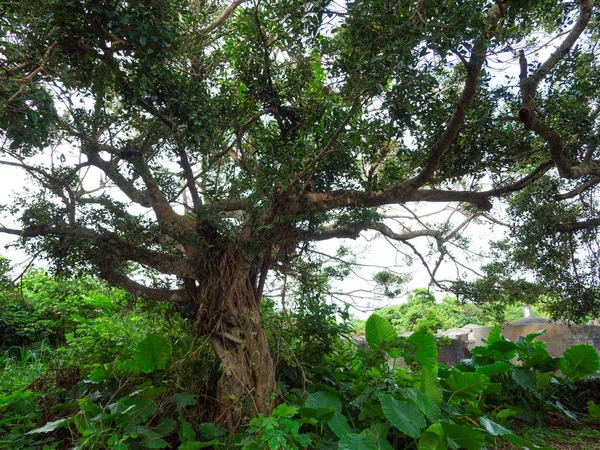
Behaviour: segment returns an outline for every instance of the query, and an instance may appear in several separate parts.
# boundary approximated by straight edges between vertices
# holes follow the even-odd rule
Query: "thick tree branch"
[[[481,192],[481,194],[490,197],[495,197],[510,193],[516,192],[521,190],[539,179],[554,166],[554,162],[551,160],[544,162],[537,166],[534,170],[524,177],[514,183],[490,190]]]
[[[562,232],[570,232],[579,231],[599,226],[600,224],[600,218],[596,218],[583,221],[571,222],[563,223],[559,223],[557,226],[557,231]]]
[[[87,247],[80,250],[96,259],[102,254],[118,262],[131,261],[150,267],[163,273],[175,275],[181,278],[189,278],[196,279],[195,270],[185,258],[139,247],[121,239],[113,233],[99,233],[91,229],[79,227],[50,227],[43,224],[35,224],[22,230],[12,229],[0,226],[0,233],[4,233],[19,236],[25,238],[31,238],[49,236],[63,236],[76,239],[85,239]]]
[[[307,235],[310,240],[319,241],[336,238],[357,239],[362,231],[369,230],[374,230],[391,239],[398,241],[406,241],[420,237],[431,237],[440,238],[443,236],[438,231],[432,230],[420,230],[410,231],[403,233],[397,233],[384,224],[377,224],[355,225],[351,225],[339,226],[325,227]]]
[[[235,0],[228,6],[218,18],[209,25],[199,32],[201,35],[206,34],[222,26],[229,17],[234,13],[235,9],[245,2],[247,0]]]
[[[537,119],[535,112],[535,95],[538,85],[555,66],[568,54],[587,26],[591,18],[594,6],[594,0],[581,0],[579,4],[579,15],[573,28],[562,43],[553,53],[532,75],[528,77],[528,65],[524,51],[521,50],[519,58],[520,68],[520,79],[522,104],[518,114],[526,129],[533,131],[547,142],[550,154],[561,176],[570,179],[579,178],[586,175],[600,175],[600,171],[594,164],[586,162],[578,165],[572,165],[565,153],[562,140],[557,132]]]
[[[564,200],[576,197],[592,187],[597,186],[600,182],[600,177],[594,176],[589,180],[568,192],[561,194],[556,195],[554,198],[557,200]]]

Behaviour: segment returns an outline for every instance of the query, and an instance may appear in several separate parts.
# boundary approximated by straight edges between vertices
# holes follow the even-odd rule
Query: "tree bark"
[[[223,372],[217,387],[217,401],[216,422],[223,426],[231,433],[239,431],[239,427],[260,413],[267,415],[271,412],[276,396],[275,370],[266,335],[262,327],[260,311],[260,299],[251,279],[250,264],[240,255],[232,250],[221,256],[215,273],[200,286],[200,300],[196,326],[201,334],[208,337],[216,355],[220,359]]]

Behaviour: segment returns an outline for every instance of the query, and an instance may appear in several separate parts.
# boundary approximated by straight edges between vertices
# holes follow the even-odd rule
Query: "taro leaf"
[[[361,436],[363,436],[367,439],[371,446],[372,450],[394,450],[394,448],[387,440],[387,436],[389,431],[389,427],[387,424],[379,423],[380,424],[375,424],[361,432]]]
[[[439,404],[443,401],[443,393],[441,388],[436,373],[426,368],[423,368],[420,372],[420,390],[431,399],[434,403]]]
[[[488,335],[487,339],[481,339],[486,343],[486,347],[488,347],[495,342],[498,342],[503,340],[503,338],[501,334],[501,328],[499,327],[493,327],[488,334]]]
[[[407,340],[407,342],[413,345],[417,349],[415,358],[420,365],[435,372],[437,368],[437,362],[438,354],[435,339],[432,335],[423,333],[422,331],[417,331],[410,336]]]
[[[443,429],[441,423],[434,423],[425,431],[423,433],[418,443],[418,450],[446,450],[448,446],[447,440]]]
[[[508,434],[512,434],[512,432],[501,425],[494,422],[485,416],[484,416],[479,419],[480,422],[489,433],[494,436],[502,436]]]
[[[485,435],[471,427],[462,425],[458,425],[447,423],[442,423],[443,429],[451,444],[455,448],[463,448],[469,450],[480,450],[484,443],[485,439]]]
[[[558,409],[566,416],[572,419],[576,420],[577,416],[563,405],[562,405],[560,401],[557,400],[553,402],[551,401],[546,402],[554,406]]]
[[[451,391],[452,396],[460,399],[473,400],[483,393],[490,383],[490,378],[484,375],[476,373],[454,372],[442,382],[444,386]]]
[[[388,321],[382,317],[376,314],[372,314],[367,320],[365,326],[365,337],[371,349],[375,350],[380,349],[383,343],[392,343],[398,340],[398,336],[396,331]]]
[[[164,369],[171,354],[171,345],[169,341],[166,337],[154,334],[146,337],[137,345],[134,351],[134,359],[143,372],[149,373],[157,369]]]
[[[338,450],[374,450],[369,440],[366,436],[353,433],[349,433],[342,437],[339,442]]]
[[[406,402],[397,400],[389,394],[381,394],[380,399],[383,412],[387,419],[400,431],[416,439],[420,437],[422,429],[426,428],[426,422],[422,413],[414,406]]]
[[[342,414],[336,411],[333,414],[331,418],[326,422],[332,431],[338,438],[342,438],[346,435],[351,433],[351,429],[347,421],[346,417]]]
[[[342,408],[341,402],[337,397],[330,393],[322,391],[318,391],[309,395],[305,402],[305,406],[308,408],[335,408],[336,412],[341,412]]]
[[[576,379],[595,374],[600,368],[600,358],[594,347],[588,344],[579,344],[566,349],[561,360],[561,370],[567,378]]]
[[[492,377],[498,374],[502,374],[507,372],[511,370],[514,366],[512,364],[502,361],[497,361],[493,364],[485,365],[486,366],[477,367],[475,371],[476,373],[480,373],[487,376],[491,378]]]
[[[507,340],[503,340],[499,341],[495,341],[490,344],[488,340],[487,349],[500,354],[505,358],[509,360],[515,357],[517,349],[517,345]],[[499,356],[495,353],[494,355],[496,359],[499,359]]]
[[[593,417],[596,421],[596,422],[600,423],[600,408],[595,402],[590,400],[587,404],[588,407],[588,411],[591,417]]]
[[[530,347],[533,348],[533,353],[530,354],[522,367],[529,369],[535,367],[535,369],[539,371],[550,372],[554,372],[559,369],[560,363],[560,358],[554,358],[549,354],[545,348],[539,347]]]
[[[441,413],[440,409],[434,401],[421,391],[416,391],[416,405],[419,410],[432,422],[433,422],[441,418]]]
[[[68,426],[70,418],[65,418],[50,422],[47,423],[41,427],[37,428],[26,433],[27,434],[47,433],[55,430],[61,428]]]
[[[103,382],[107,380],[107,372],[105,368],[103,367],[98,367],[90,373],[89,377],[88,375],[89,380],[95,383],[99,383]]]
[[[533,339],[546,333],[547,329],[543,329],[536,332],[528,334],[526,337],[526,341],[527,343],[531,343],[533,340]]]
[[[517,368],[513,370],[512,375],[513,380],[520,386],[525,389],[526,389],[536,392],[538,389],[537,385],[530,372],[525,369]]]

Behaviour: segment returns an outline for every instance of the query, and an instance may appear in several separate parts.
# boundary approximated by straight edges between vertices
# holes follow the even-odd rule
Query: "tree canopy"
[[[97,273],[110,283],[149,300],[172,302],[194,314],[198,333],[208,336],[225,369],[218,401],[232,430],[247,416],[268,410],[274,389],[273,365],[260,323],[259,304],[269,272],[275,271],[285,279],[306,266],[303,258],[311,242],[336,238],[355,238],[368,229],[405,244],[424,260],[411,240],[428,238],[442,257],[451,256],[446,244],[459,237],[461,227],[429,226],[416,217],[395,227],[381,214],[381,207],[419,202],[453,203],[469,219],[490,217],[497,198],[508,201],[508,240],[497,243],[499,263],[487,267],[484,284],[457,282],[453,289],[466,296],[482,296],[531,283],[557,300],[557,310],[574,317],[598,311],[597,228],[600,223],[596,193],[600,180],[598,144],[600,73],[597,56],[598,12],[593,1],[472,0],[366,1],[236,0],[231,3],[177,0],[127,1],[19,0],[3,4],[0,85],[1,164],[25,170],[33,186],[4,209],[20,220],[20,227],[0,226],[0,231],[20,237],[22,246],[49,259],[58,271]],[[233,407],[252,393],[256,401],[242,413]],[[427,265],[433,280],[439,264]]]

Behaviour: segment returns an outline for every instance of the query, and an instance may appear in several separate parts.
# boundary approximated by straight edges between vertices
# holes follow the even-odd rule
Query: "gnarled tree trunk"
[[[201,334],[208,337],[217,356],[221,360],[223,373],[218,385],[217,396],[218,405],[217,422],[232,432],[238,431],[239,426],[260,413],[269,414],[275,399],[276,386],[274,366],[267,339],[262,327],[260,313],[260,298],[251,278],[250,265],[239,253],[231,250],[223,254],[213,272],[200,287],[200,302],[196,325]]]

